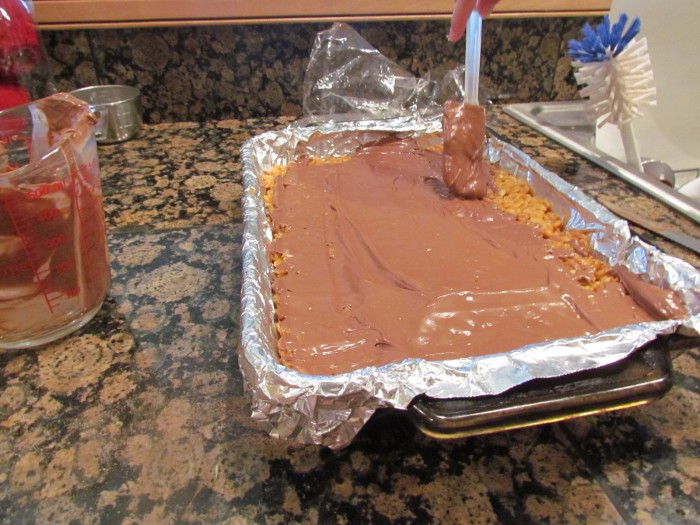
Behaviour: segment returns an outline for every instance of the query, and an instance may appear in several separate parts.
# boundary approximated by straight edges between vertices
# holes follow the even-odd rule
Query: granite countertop
[[[254,120],[149,125],[133,141],[100,147],[113,282],[109,296],[94,320],[75,334],[40,349],[1,356],[2,380],[0,387],[0,519],[6,523],[354,523],[700,523],[700,351],[692,349],[674,360],[674,386],[663,399],[642,407],[541,426],[443,442],[423,435],[402,414],[391,412],[369,422],[350,446],[339,451],[276,440],[259,429],[250,417],[250,405],[238,367],[241,212],[240,146],[250,136],[288,124],[289,118]],[[621,200],[647,215],[700,235],[694,224],[493,108],[488,119],[493,128],[530,156],[596,198]],[[699,256],[644,231],[634,229],[660,248],[698,267]]]

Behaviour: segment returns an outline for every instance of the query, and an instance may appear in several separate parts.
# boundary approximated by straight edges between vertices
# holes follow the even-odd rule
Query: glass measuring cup
[[[87,104],[67,94],[60,93],[37,101],[0,112],[0,350],[29,348],[55,340],[81,327],[93,317],[99,309],[110,287],[110,278],[101,187],[94,129],[97,120]]]

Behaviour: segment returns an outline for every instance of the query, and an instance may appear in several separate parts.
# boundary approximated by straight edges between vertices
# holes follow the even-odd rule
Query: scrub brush
[[[619,128],[628,164],[643,172],[632,124],[633,119],[642,114],[641,107],[656,105],[656,91],[646,38],[637,38],[641,24],[639,18],[635,18],[627,29],[628,16],[622,13],[618,22],[611,26],[609,16],[605,16],[602,23],[594,29],[587,22],[582,31],[584,37],[580,40],[570,40],[568,49],[575,71],[574,75],[578,84],[585,87],[580,88],[581,95],[588,98],[587,105],[595,115],[600,127],[608,123],[614,124]]]

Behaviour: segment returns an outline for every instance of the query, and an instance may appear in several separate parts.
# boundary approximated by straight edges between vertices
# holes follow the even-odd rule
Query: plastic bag
[[[303,84],[303,111],[308,120],[316,120],[329,115],[342,115],[353,120],[389,118],[419,113],[429,114],[441,112],[442,103],[448,99],[463,99],[463,66],[451,71],[437,81],[430,78],[417,78],[383,55],[347,24],[336,23],[329,29],[318,34],[311,53]]]

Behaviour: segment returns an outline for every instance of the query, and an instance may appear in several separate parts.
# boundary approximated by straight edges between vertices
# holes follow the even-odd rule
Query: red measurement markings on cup
[[[55,207],[50,209],[39,212],[35,217],[36,223],[46,223],[50,221],[59,217],[62,213]]]
[[[53,193],[65,190],[66,185],[62,180],[37,186],[26,193],[13,188],[0,189],[0,207],[2,211],[2,230],[20,241],[21,249],[10,255],[4,253],[0,260],[0,276],[14,279],[19,282],[33,280],[37,283],[39,290],[43,295],[49,309],[53,313],[57,299],[47,283],[47,278],[51,271],[46,263],[57,249],[68,241],[66,235],[61,229],[61,212],[56,207],[55,201],[45,197]]]
[[[29,201],[39,199],[57,191],[61,191],[65,189],[66,186],[64,181],[56,181],[51,183],[47,183],[39,186],[30,191],[26,194]]]

